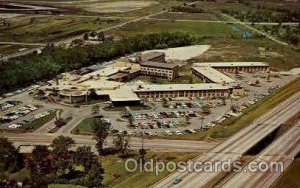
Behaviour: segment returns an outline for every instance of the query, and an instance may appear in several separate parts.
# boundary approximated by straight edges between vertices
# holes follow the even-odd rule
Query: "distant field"
[[[61,0],[63,1],[55,0],[46,1],[38,0],[10,0],[14,2],[18,2],[26,4],[26,3],[34,5],[45,6],[59,8],[73,12],[79,12],[83,11],[93,13],[124,13],[138,10],[156,5],[160,3],[165,3],[163,2],[168,0],[163,0],[160,2],[153,0],[132,0],[128,1],[124,0],[114,0],[110,1],[104,0]]]
[[[191,20],[218,20],[216,16],[210,13],[186,13],[170,12],[166,12],[168,13],[161,14],[154,17],[152,18],[167,19],[174,19]]]
[[[297,50],[292,47],[288,47],[279,45],[268,39],[264,38],[245,39],[247,40],[239,39],[228,39],[224,39],[212,40],[208,39],[205,43],[210,44],[211,48],[199,57],[195,58],[195,62],[202,62],[209,61],[207,62],[238,61],[260,61],[269,63],[273,70],[289,70],[300,66],[299,57],[300,59],[300,54]],[[260,49],[265,49],[262,51],[258,50]]]
[[[19,42],[53,42],[63,38],[68,37],[75,35],[81,34],[87,31],[100,29],[117,23],[120,21],[118,20],[99,20],[95,17],[60,16],[37,16],[26,15],[7,19],[7,22],[11,25],[7,28],[0,26],[0,41]]]
[[[154,1],[117,1],[115,2],[105,2],[86,4],[76,6],[82,8],[87,11],[101,13],[122,13],[140,9],[153,5],[158,3]]]
[[[148,20],[142,22],[129,24],[126,26],[119,29],[112,31],[115,33],[126,36],[132,36],[138,34],[144,34],[164,32],[181,32],[188,33],[195,36],[210,37],[216,38],[229,37],[232,35],[240,35],[240,33],[235,31],[228,25],[221,23],[204,23],[194,22],[160,21],[152,21]]]

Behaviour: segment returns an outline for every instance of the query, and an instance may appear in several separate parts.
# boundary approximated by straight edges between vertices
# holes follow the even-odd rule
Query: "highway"
[[[214,142],[198,141],[178,140],[174,140],[152,139],[144,139],[144,149],[150,149],[154,151],[171,152],[197,152],[201,153],[207,151],[213,147],[218,143]],[[57,135],[49,134],[45,134],[27,133],[23,134],[7,133],[0,133],[0,135],[7,138],[14,143],[15,146],[18,147],[24,145],[50,145],[53,139],[57,137]],[[82,145],[86,145],[94,147],[96,143],[92,136],[82,135],[68,135],[75,140],[76,146]],[[132,137],[130,141],[130,149],[140,149],[142,145],[142,139],[140,138]],[[109,137],[106,142],[106,147],[112,146],[112,137]]]
[[[268,164],[272,164],[272,162],[282,162],[284,165],[284,171],[291,164],[295,157],[300,151],[300,122],[297,123],[299,124],[292,128],[263,151],[251,162],[267,162]],[[266,172],[259,172],[261,171],[254,172],[248,171],[251,169],[250,164],[254,163],[250,163],[244,167],[242,171],[235,175],[231,178],[226,183],[221,186],[227,188],[233,188],[231,187],[240,188],[256,188],[254,187],[266,188],[270,187],[275,180],[281,175],[281,172],[275,171],[275,169],[271,169]]]
[[[300,111],[300,91],[294,95],[271,110],[262,116],[258,118],[248,126],[237,133],[228,139],[197,158],[194,160],[199,162],[210,161],[214,163],[219,162],[231,160],[231,162],[238,160],[242,155],[254,146],[265,137],[278,128],[287,121],[293,116]],[[199,172],[176,172],[170,175],[164,179],[152,186],[156,188],[175,187],[187,187],[185,188],[203,187],[208,186],[217,179],[221,178],[223,173],[220,169],[217,169],[212,172],[207,172],[203,171]],[[173,184],[174,179],[179,177],[182,178],[182,181],[176,185]]]

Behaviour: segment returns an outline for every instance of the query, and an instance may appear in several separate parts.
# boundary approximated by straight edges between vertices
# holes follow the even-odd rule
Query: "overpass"
[[[291,97],[262,116],[258,118],[248,126],[237,133],[228,139],[207,152],[201,155],[194,160],[197,162],[202,162],[209,161],[213,163],[222,162],[228,161],[230,159],[231,163],[240,159],[242,155],[248,151],[267,136],[279,128],[282,124],[286,122],[300,111],[300,91]],[[214,182],[224,177],[225,174],[219,169],[214,169],[214,172],[207,172],[203,171],[199,172],[176,172],[168,176],[161,181],[151,186],[157,188],[174,187],[184,187],[188,188],[213,186]],[[173,185],[173,180],[180,177],[182,181],[176,185]]]
[[[267,164],[271,164],[275,162],[281,162],[283,165],[283,170],[287,169],[288,167],[293,161],[295,157],[300,151],[300,121],[298,124],[292,128],[263,151],[252,161],[256,163],[263,162],[267,162]],[[281,171],[275,171],[275,169],[269,169],[268,171],[264,172],[259,171],[255,172],[249,171],[251,163],[249,163],[237,174],[236,174],[220,187],[229,188],[233,187],[238,188],[252,188],[256,187],[265,188],[270,187],[275,180],[281,175]]]

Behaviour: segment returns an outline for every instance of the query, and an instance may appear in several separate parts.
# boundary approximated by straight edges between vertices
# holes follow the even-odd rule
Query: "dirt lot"
[[[158,3],[154,1],[125,1],[127,2],[122,1],[118,1],[116,2],[112,2],[94,3],[90,4],[80,5],[80,7],[87,11],[101,13],[122,13],[140,9],[156,4]]]
[[[218,40],[208,40],[207,43],[211,44],[211,48],[199,57],[194,59],[190,62],[203,62],[207,61],[210,62],[243,61],[261,61],[265,62],[270,63],[272,69],[278,70],[288,70],[292,68],[299,67],[300,65],[299,59],[300,55],[296,50],[291,47],[277,45],[271,41],[267,39],[249,39],[245,40],[239,39],[222,39]]]

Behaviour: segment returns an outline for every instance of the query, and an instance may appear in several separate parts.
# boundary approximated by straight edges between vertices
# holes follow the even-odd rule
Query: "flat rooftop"
[[[114,90],[106,90],[100,91],[102,90],[96,91],[97,95],[108,95],[111,101],[114,102],[134,101],[139,101],[141,100],[133,91],[131,87],[124,85],[123,85],[118,88]]]
[[[213,83],[202,83],[200,84],[173,84],[155,85],[145,85],[141,87],[137,86],[134,86],[133,89],[134,92],[145,92],[164,91],[189,91],[208,90],[227,90],[231,88],[229,86],[225,86],[221,84]]]
[[[243,67],[248,66],[246,67],[256,66],[254,67],[259,66],[269,66],[269,64],[262,62],[212,62],[206,63],[208,62],[205,62],[201,63],[194,63],[193,66],[196,67],[208,66],[213,67]]]
[[[161,63],[157,62],[147,61],[148,62],[144,62],[140,64],[141,66],[148,67],[158,68],[167,69],[172,69],[178,66],[177,64],[169,63]]]
[[[150,53],[146,53],[141,55],[142,62],[148,61],[152,61],[151,60],[161,56],[165,56],[165,53],[163,52],[148,52]]]
[[[117,67],[109,66],[104,68],[103,68],[99,70],[92,72],[88,74],[84,75],[84,77],[96,76],[107,77],[117,73],[120,71],[126,70],[130,68],[128,67]]]
[[[192,67],[193,70],[202,75],[210,80],[215,83],[231,83],[236,81],[226,75],[215,69],[211,67],[207,66],[202,66],[200,67]]]

